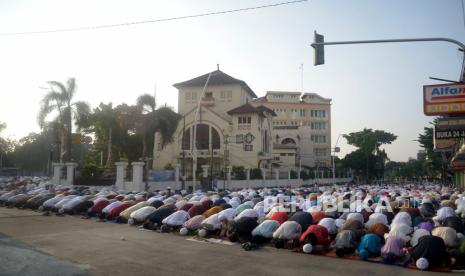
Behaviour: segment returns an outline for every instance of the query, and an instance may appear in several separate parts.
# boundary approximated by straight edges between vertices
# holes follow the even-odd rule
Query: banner
[[[424,95],[424,114],[428,116],[442,115],[462,113],[465,113],[465,84],[455,83],[447,83],[449,84],[431,85],[427,85],[423,86]]]
[[[149,173],[149,181],[174,181],[175,179],[175,171],[173,170],[150,170]]]

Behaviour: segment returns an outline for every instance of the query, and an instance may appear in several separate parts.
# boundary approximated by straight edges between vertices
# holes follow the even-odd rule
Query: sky
[[[313,50],[311,46],[314,29],[324,35],[326,41],[334,41],[434,37],[449,37],[465,43],[465,31],[461,0],[311,0],[297,4],[205,17],[88,31],[6,36],[1,34],[19,32],[69,28],[157,19],[273,4],[282,0],[130,0],[40,0],[0,0],[0,121],[8,124],[1,136],[13,139],[19,139],[31,132],[40,132],[36,119],[41,98],[47,93],[47,81],[54,80],[64,82],[74,76],[78,86],[76,100],[84,100],[94,108],[101,102],[134,104],[138,96],[144,93],[153,94],[156,86],[157,105],[177,106],[177,91],[172,85],[215,70],[218,63],[223,72],[247,82],[259,97],[270,91],[301,91],[302,76],[300,67],[303,63],[303,89],[332,99],[332,148],[340,135],[368,128],[384,130],[398,135],[397,140],[385,148],[391,160],[406,161],[410,157],[415,157],[420,147],[416,139],[433,118],[423,115],[422,85],[441,83],[428,78],[433,77],[455,80],[459,79],[463,56],[452,43],[441,42],[325,46],[325,65],[313,66]],[[341,147],[340,157],[355,149],[339,138],[337,146]]]

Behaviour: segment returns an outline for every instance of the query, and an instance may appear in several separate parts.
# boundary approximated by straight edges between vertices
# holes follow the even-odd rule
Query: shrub
[[[174,166],[169,162],[165,164],[163,168],[166,170],[174,170]]]
[[[233,166],[232,169],[232,173],[234,177],[234,179],[239,180],[245,180],[246,178],[245,170],[243,166]]]
[[[261,169],[257,168],[255,168],[251,170],[250,174],[250,178],[253,179],[262,179],[262,173]]]

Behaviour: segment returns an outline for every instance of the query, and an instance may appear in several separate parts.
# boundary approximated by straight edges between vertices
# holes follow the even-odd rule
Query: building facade
[[[289,92],[281,91],[268,91],[265,96],[254,100],[252,104],[266,106],[277,114],[273,119],[273,158],[276,164],[282,167],[294,169],[299,167],[316,168],[326,168],[331,166],[331,99],[324,98],[314,93]]]
[[[273,118],[276,114],[272,110],[260,105],[251,105],[250,102],[257,96],[244,81],[236,79],[218,70],[184,82],[173,85],[178,89],[178,112],[182,117],[177,128],[173,143],[161,148],[158,135],[155,135],[154,160],[154,168],[161,169],[166,163],[181,164],[181,174],[190,178],[195,167],[197,177],[202,171],[202,166],[207,166],[210,176],[221,175],[225,172],[224,168],[231,166],[243,166],[247,168],[266,168],[271,166],[272,156],[272,144]]]
[[[286,92],[267,92],[265,97],[258,98],[252,89],[243,81],[232,77],[219,70],[174,85],[178,90],[178,112],[182,117],[178,124],[173,143],[161,148],[158,135],[155,135],[154,157],[153,167],[160,170],[168,163],[181,165],[181,175],[191,178],[195,167],[197,177],[202,171],[202,167],[208,167],[209,176],[222,176],[229,166],[241,166],[252,169],[261,168],[270,178],[273,168],[278,168],[283,171],[293,170],[297,171],[299,167],[311,169],[325,168],[331,166],[331,100],[312,93]]]

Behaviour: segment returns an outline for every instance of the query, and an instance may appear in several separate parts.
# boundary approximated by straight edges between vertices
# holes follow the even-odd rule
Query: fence
[[[221,189],[233,189],[256,188],[295,188],[303,186],[326,185],[334,183],[332,178],[325,178],[323,179],[318,179],[308,180],[304,181],[299,179],[282,179],[276,180],[272,179],[264,180],[234,180],[228,181],[219,180],[214,188]],[[174,181],[167,181],[165,182],[148,182],[148,190],[151,191],[162,190],[166,190],[168,187],[172,190],[182,190],[182,182],[180,181],[176,182]],[[334,182],[339,184],[344,183],[351,181],[351,178],[336,178]],[[192,189],[193,185],[193,181],[185,181],[185,189],[187,190]],[[196,180],[196,189],[199,189],[201,186],[201,182]]]

